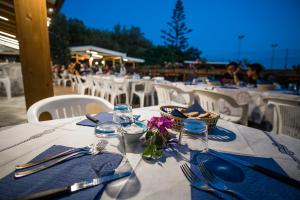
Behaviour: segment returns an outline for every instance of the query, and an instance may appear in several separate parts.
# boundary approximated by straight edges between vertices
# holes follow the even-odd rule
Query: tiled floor
[[[10,99],[5,98],[7,97],[0,97],[0,128],[2,128],[6,126],[9,126],[24,123],[27,121],[26,112],[25,100],[24,96],[16,96],[18,97],[13,97]],[[59,95],[68,94],[74,94],[74,93],[70,87],[55,86],[54,88],[54,92],[55,96]]]

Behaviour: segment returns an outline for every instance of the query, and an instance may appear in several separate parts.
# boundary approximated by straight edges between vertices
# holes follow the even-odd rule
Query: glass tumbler
[[[95,131],[94,131],[97,138],[99,138],[101,142],[106,144],[104,151],[117,154],[121,154],[123,157],[126,153],[125,152],[123,139],[121,129],[121,124],[118,123],[113,121],[106,121],[108,122],[98,123],[95,127]]]
[[[189,149],[203,152],[207,152],[208,150],[208,131],[207,124],[203,121],[195,119],[187,119],[182,121],[182,129],[181,136],[180,141],[181,139],[181,144],[186,145],[187,145]]]
[[[128,126],[132,124],[134,120],[133,121],[132,107],[130,105],[124,104],[117,104],[114,108],[113,117],[113,121],[117,123],[120,123],[122,127],[124,127]]]

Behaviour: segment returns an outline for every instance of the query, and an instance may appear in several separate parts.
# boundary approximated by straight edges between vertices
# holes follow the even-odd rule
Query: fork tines
[[[191,182],[193,182],[196,178],[197,180],[197,175],[192,172],[191,168],[185,163],[180,166],[180,167],[186,178]]]

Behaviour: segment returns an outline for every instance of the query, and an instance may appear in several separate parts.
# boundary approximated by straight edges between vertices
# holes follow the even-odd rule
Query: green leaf
[[[164,141],[162,136],[157,134],[156,133],[155,141],[156,142],[154,142],[157,147],[162,148],[163,146]]]
[[[163,153],[163,149],[158,150],[157,148],[153,153],[153,158],[157,158],[161,157],[161,156]]]
[[[148,140],[155,134],[151,131],[148,131],[145,136],[146,140]]]
[[[145,149],[142,156],[146,158],[152,158],[152,155],[155,148],[155,145],[153,144],[149,144]]]

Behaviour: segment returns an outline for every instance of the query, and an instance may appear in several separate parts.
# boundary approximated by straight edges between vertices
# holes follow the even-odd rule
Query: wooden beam
[[[16,19],[18,36],[20,47],[20,55],[22,70],[25,97],[27,109],[34,103],[42,99],[53,96],[53,86],[51,78],[50,53],[47,23],[47,18],[46,1],[42,0],[41,1],[31,0],[14,0]]]

